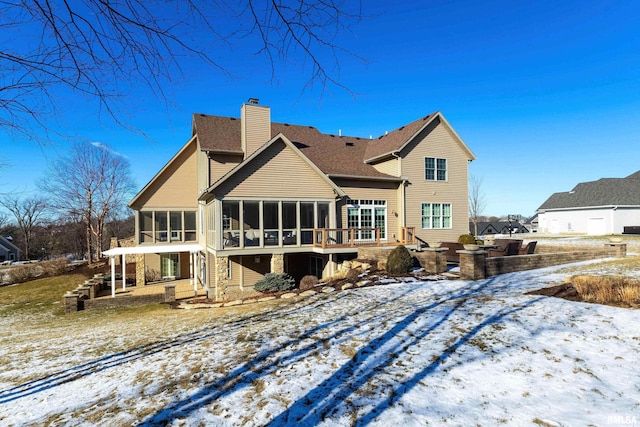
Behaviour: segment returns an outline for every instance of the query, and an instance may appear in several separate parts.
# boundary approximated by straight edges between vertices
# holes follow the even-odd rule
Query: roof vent
[[[352,142],[346,142],[345,145],[348,146],[354,146],[354,143]]]
[[[259,99],[257,98],[249,98],[247,102],[250,104],[257,105],[259,104]]]

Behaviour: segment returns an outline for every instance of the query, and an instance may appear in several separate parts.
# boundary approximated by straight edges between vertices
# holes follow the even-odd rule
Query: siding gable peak
[[[342,197],[346,195],[342,189],[338,186],[325,174],[285,136],[281,132],[255,151],[248,157],[216,181],[199,196],[199,200],[209,200],[213,193],[224,184],[228,182],[236,175],[240,173],[251,164],[261,158],[264,152],[270,148],[275,144],[279,142],[283,143],[286,149],[291,151],[314,171],[320,179],[330,186],[335,194]]]

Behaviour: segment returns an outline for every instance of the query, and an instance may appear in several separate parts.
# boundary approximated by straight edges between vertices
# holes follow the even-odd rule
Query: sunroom
[[[311,200],[307,199],[298,200],[288,199],[284,200],[264,199],[235,199],[231,198],[222,200],[215,199],[207,205],[209,222],[207,243],[210,248],[216,250],[232,250],[265,248],[272,249],[279,247],[287,248],[309,246],[314,246],[314,230],[330,228],[335,222],[335,201],[328,199]]]

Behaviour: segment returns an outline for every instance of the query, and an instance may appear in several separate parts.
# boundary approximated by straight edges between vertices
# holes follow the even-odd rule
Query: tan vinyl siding
[[[241,128],[242,147],[245,152],[245,158],[248,157],[259,148],[271,139],[271,128],[270,111],[269,107],[250,104],[244,104],[241,109],[242,130]]]
[[[211,185],[227,173],[236,166],[243,160],[241,156],[237,155],[221,154],[211,154],[209,157],[209,174],[210,180],[207,187]]]
[[[259,255],[260,261],[259,263],[255,263],[257,256],[242,256],[243,282],[243,288],[252,287],[270,271],[271,255]]]
[[[399,188],[401,184],[394,182],[368,181],[349,180],[342,179],[340,180],[335,180],[336,184],[342,188],[348,196],[344,198],[337,204],[338,214],[337,216],[338,220],[337,228],[347,228],[347,216],[346,199],[358,199],[385,200],[387,209],[387,241],[394,240],[399,237],[400,227],[400,215],[394,215],[400,211],[398,203],[399,199],[398,194]]]
[[[169,164],[165,168],[137,199],[134,209],[147,209],[173,207],[189,208],[197,206],[197,163],[196,144],[194,140]]]
[[[393,158],[393,159],[375,164],[373,166],[377,171],[393,176],[399,176],[399,162],[397,158]]]
[[[153,270],[157,271],[158,276],[159,278],[160,272],[160,255],[158,254],[146,254],[144,255],[144,259],[145,269],[148,271],[153,271]]]
[[[227,284],[231,286],[241,285],[242,273],[241,256],[233,256],[228,258],[232,259],[231,260],[231,279],[227,280]]]
[[[327,181],[296,153],[282,142],[278,141],[274,143],[248,164],[238,171],[219,187],[215,192],[226,197],[297,198],[334,198],[333,188]]]
[[[197,157],[197,176],[198,194],[202,194],[210,185],[209,180],[209,161],[206,152],[198,150]]]
[[[456,241],[459,235],[468,233],[468,199],[467,195],[468,179],[468,154],[463,148],[448,127],[438,120],[426,129],[411,143],[402,151],[401,176],[409,178],[409,184],[406,189],[406,216],[407,226],[415,226],[417,236],[427,241],[431,240]],[[452,229],[422,230],[421,207],[422,203],[450,203],[452,212]],[[425,157],[443,158],[447,159],[447,181],[426,181],[425,176]]]

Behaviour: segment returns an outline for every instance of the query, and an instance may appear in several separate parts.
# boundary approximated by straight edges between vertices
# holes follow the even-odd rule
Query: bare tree
[[[4,212],[0,212],[0,230],[2,230],[8,225],[9,221],[9,214]]]
[[[47,205],[44,199],[37,197],[32,197],[22,198],[12,195],[3,198],[0,202],[3,206],[13,214],[24,239],[24,256],[26,260],[30,259],[30,252],[34,229],[39,225],[47,209]]]
[[[480,222],[482,214],[486,206],[485,198],[482,189],[483,179],[475,175],[470,175],[469,180],[469,215],[470,219],[474,225],[474,235],[478,235],[478,223]]]
[[[101,257],[103,235],[106,220],[112,211],[120,209],[130,197],[135,185],[131,177],[129,164],[127,160],[103,144],[85,142],[83,143],[74,143],[68,156],[63,156],[50,164],[46,179],[39,183],[43,190],[51,195],[53,208],[74,218],[80,218],[85,225],[87,259],[91,265],[94,259]]]
[[[159,98],[168,103],[167,89],[182,77],[186,57],[193,58],[228,76],[234,76],[233,61],[242,56],[262,55],[270,66],[272,79],[276,77],[278,67],[299,58],[308,66],[308,87],[315,82],[343,87],[339,81],[339,60],[344,54],[355,56],[336,44],[337,36],[359,20],[361,14],[359,2],[346,2],[342,0],[262,0],[237,1],[215,0],[128,1],[83,0],[74,2],[49,0],[8,0],[0,2],[0,39],[3,43],[0,49],[0,127],[33,138],[34,128],[51,129],[50,122],[64,110],[64,93],[79,94],[98,102],[101,109],[120,124],[123,111],[129,111],[132,101],[124,96],[143,83]]]

